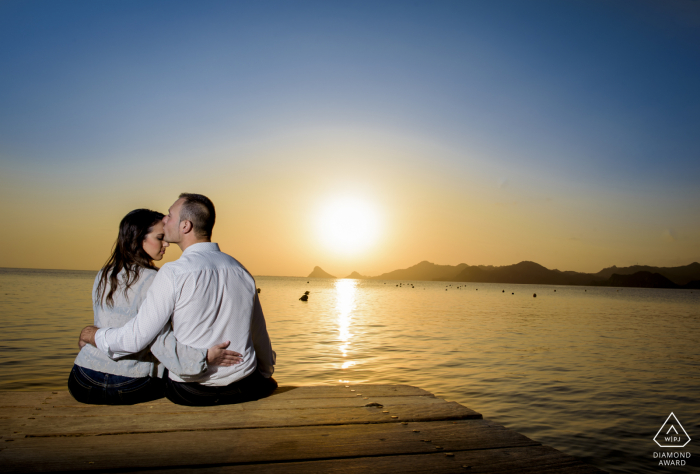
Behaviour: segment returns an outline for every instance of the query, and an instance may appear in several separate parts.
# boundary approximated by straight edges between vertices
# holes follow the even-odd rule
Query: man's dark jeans
[[[81,403],[101,405],[128,405],[150,401],[164,397],[164,383],[162,379],[149,377],[139,378],[133,378],[103,373],[74,365],[68,380],[68,389],[72,396]]]
[[[187,383],[177,382],[170,379],[166,379],[165,396],[173,403],[190,406],[208,406],[226,404],[232,404],[255,400],[270,395],[277,387],[277,382],[272,378],[266,378],[257,371],[243,379],[232,383],[226,386],[206,386],[196,383]]]

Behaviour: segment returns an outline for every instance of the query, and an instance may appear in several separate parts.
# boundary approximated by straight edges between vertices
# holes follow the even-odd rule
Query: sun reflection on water
[[[338,322],[338,330],[339,332],[338,339],[341,343],[339,347],[342,357],[346,358],[350,350],[351,340],[353,336],[350,330],[355,302],[357,287],[357,280],[351,280],[341,279],[335,281],[336,295],[336,306]],[[341,368],[346,369],[355,365],[356,361],[347,360],[342,363]]]

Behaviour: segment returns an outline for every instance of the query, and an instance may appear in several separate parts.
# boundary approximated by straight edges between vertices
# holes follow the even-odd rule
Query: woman
[[[177,342],[170,326],[166,326],[149,349],[115,361],[93,346],[88,344],[82,348],[76,359],[68,381],[69,391],[76,400],[83,403],[116,405],[140,403],[164,397],[164,367],[179,375],[196,375],[206,370],[208,365],[232,365],[241,359],[231,360],[231,354],[238,358],[240,354],[225,350],[229,343],[220,344],[207,350],[190,347]],[[92,295],[95,327],[121,327],[136,315],[157,272],[154,262],[162,260],[168,243],[164,241],[163,214],[145,209],[137,209],[126,215],[120,223],[119,234],[111,256],[95,279]]]

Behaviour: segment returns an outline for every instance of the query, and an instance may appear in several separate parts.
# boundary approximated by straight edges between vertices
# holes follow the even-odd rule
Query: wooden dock
[[[340,385],[332,386],[281,387],[269,398],[243,404],[198,408],[175,405],[165,399],[132,406],[92,406],[76,403],[67,391],[41,392],[0,392],[0,471],[5,472],[50,472],[83,471],[114,472],[154,472],[158,471],[248,473],[475,473],[479,472],[590,473],[602,471],[508,429],[457,403],[444,401],[419,388],[405,385]]]

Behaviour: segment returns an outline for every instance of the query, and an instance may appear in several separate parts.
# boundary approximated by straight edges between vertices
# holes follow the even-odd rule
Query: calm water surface
[[[398,282],[257,277],[269,331],[279,359],[275,375],[280,384],[403,383],[418,386],[447,399],[457,401],[514,430],[612,472],[689,472],[700,465],[700,291],[602,288],[426,282]],[[66,378],[75,357],[79,330],[92,322],[90,293],[95,272],[0,269],[0,390],[36,390],[65,389]],[[672,410],[693,440],[680,451],[692,453],[686,467],[659,467],[652,454],[661,450],[652,439]],[[311,293],[308,303],[297,300],[307,289]]]

